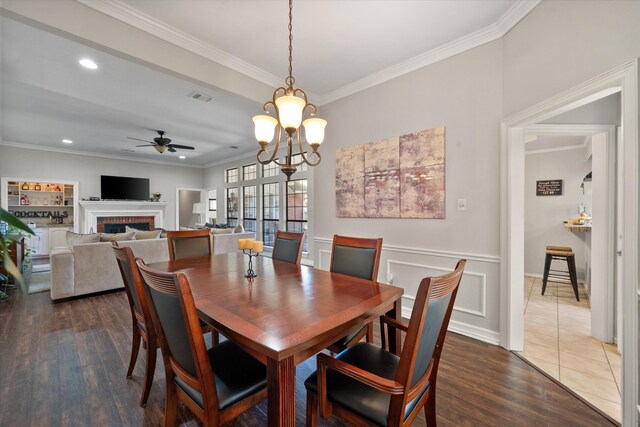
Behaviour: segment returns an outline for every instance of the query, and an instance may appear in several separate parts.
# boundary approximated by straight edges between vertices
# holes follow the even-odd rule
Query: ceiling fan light
[[[167,149],[167,147],[165,146],[159,145],[155,145],[154,148],[160,153],[164,153]]]
[[[319,118],[311,118],[304,120],[303,125],[305,129],[305,134],[307,142],[311,145],[319,145],[324,141],[325,128],[327,124],[326,120]]]
[[[278,109],[278,118],[283,128],[290,132],[299,128],[302,121],[302,114],[306,104],[305,100],[299,97],[291,95],[285,95],[276,99],[275,103]]]
[[[277,124],[277,120],[272,117],[264,115],[255,115],[253,119],[255,127],[255,135],[256,139],[260,142],[264,142],[268,143],[272,141],[274,136],[274,129]]]

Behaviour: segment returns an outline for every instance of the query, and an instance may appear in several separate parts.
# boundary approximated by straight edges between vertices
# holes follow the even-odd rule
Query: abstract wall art
[[[440,127],[364,144],[337,149],[336,155],[336,216],[341,217],[366,218],[428,218],[441,219],[445,218],[445,127]]]

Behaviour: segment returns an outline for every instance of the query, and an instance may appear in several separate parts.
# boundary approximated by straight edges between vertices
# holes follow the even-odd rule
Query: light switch
[[[457,210],[460,211],[465,211],[467,208],[467,204],[466,199],[458,199],[457,202]]]

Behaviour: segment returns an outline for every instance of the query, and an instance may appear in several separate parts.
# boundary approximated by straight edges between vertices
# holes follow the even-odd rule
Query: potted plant
[[[8,236],[9,227],[19,231],[19,232],[34,235],[33,231],[25,224],[13,215],[0,207],[0,259],[4,268],[9,275],[13,277],[23,292],[26,292],[26,286],[24,278],[19,267],[15,265],[9,254],[8,248],[11,242]],[[25,262],[29,262],[30,258],[25,256]],[[6,296],[3,292],[0,298],[4,299]]]

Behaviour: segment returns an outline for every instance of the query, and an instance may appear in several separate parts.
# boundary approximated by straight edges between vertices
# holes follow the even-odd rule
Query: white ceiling
[[[0,137],[4,144],[35,146],[111,156],[203,166],[257,150],[250,117],[261,111],[261,105],[233,94],[207,87],[30,26],[1,16],[2,47],[1,76],[2,92]],[[310,92],[310,101],[321,104],[415,69],[503,35],[536,5],[538,1],[475,0],[439,1],[326,1],[296,0],[294,7],[294,74],[296,85]],[[175,0],[76,0],[188,49],[199,45],[199,53],[271,85],[281,85],[287,69],[287,2],[259,0],[229,1]],[[174,143],[195,146],[195,151],[159,154],[152,148],[134,148],[135,143],[126,136],[152,140],[156,129],[165,130]],[[194,89],[212,95],[216,100],[207,104],[187,98]],[[101,67],[95,71],[84,70],[76,61],[85,56],[93,58]],[[68,147],[60,142],[65,137],[75,142]],[[186,154],[187,160],[178,160],[178,154]]]

